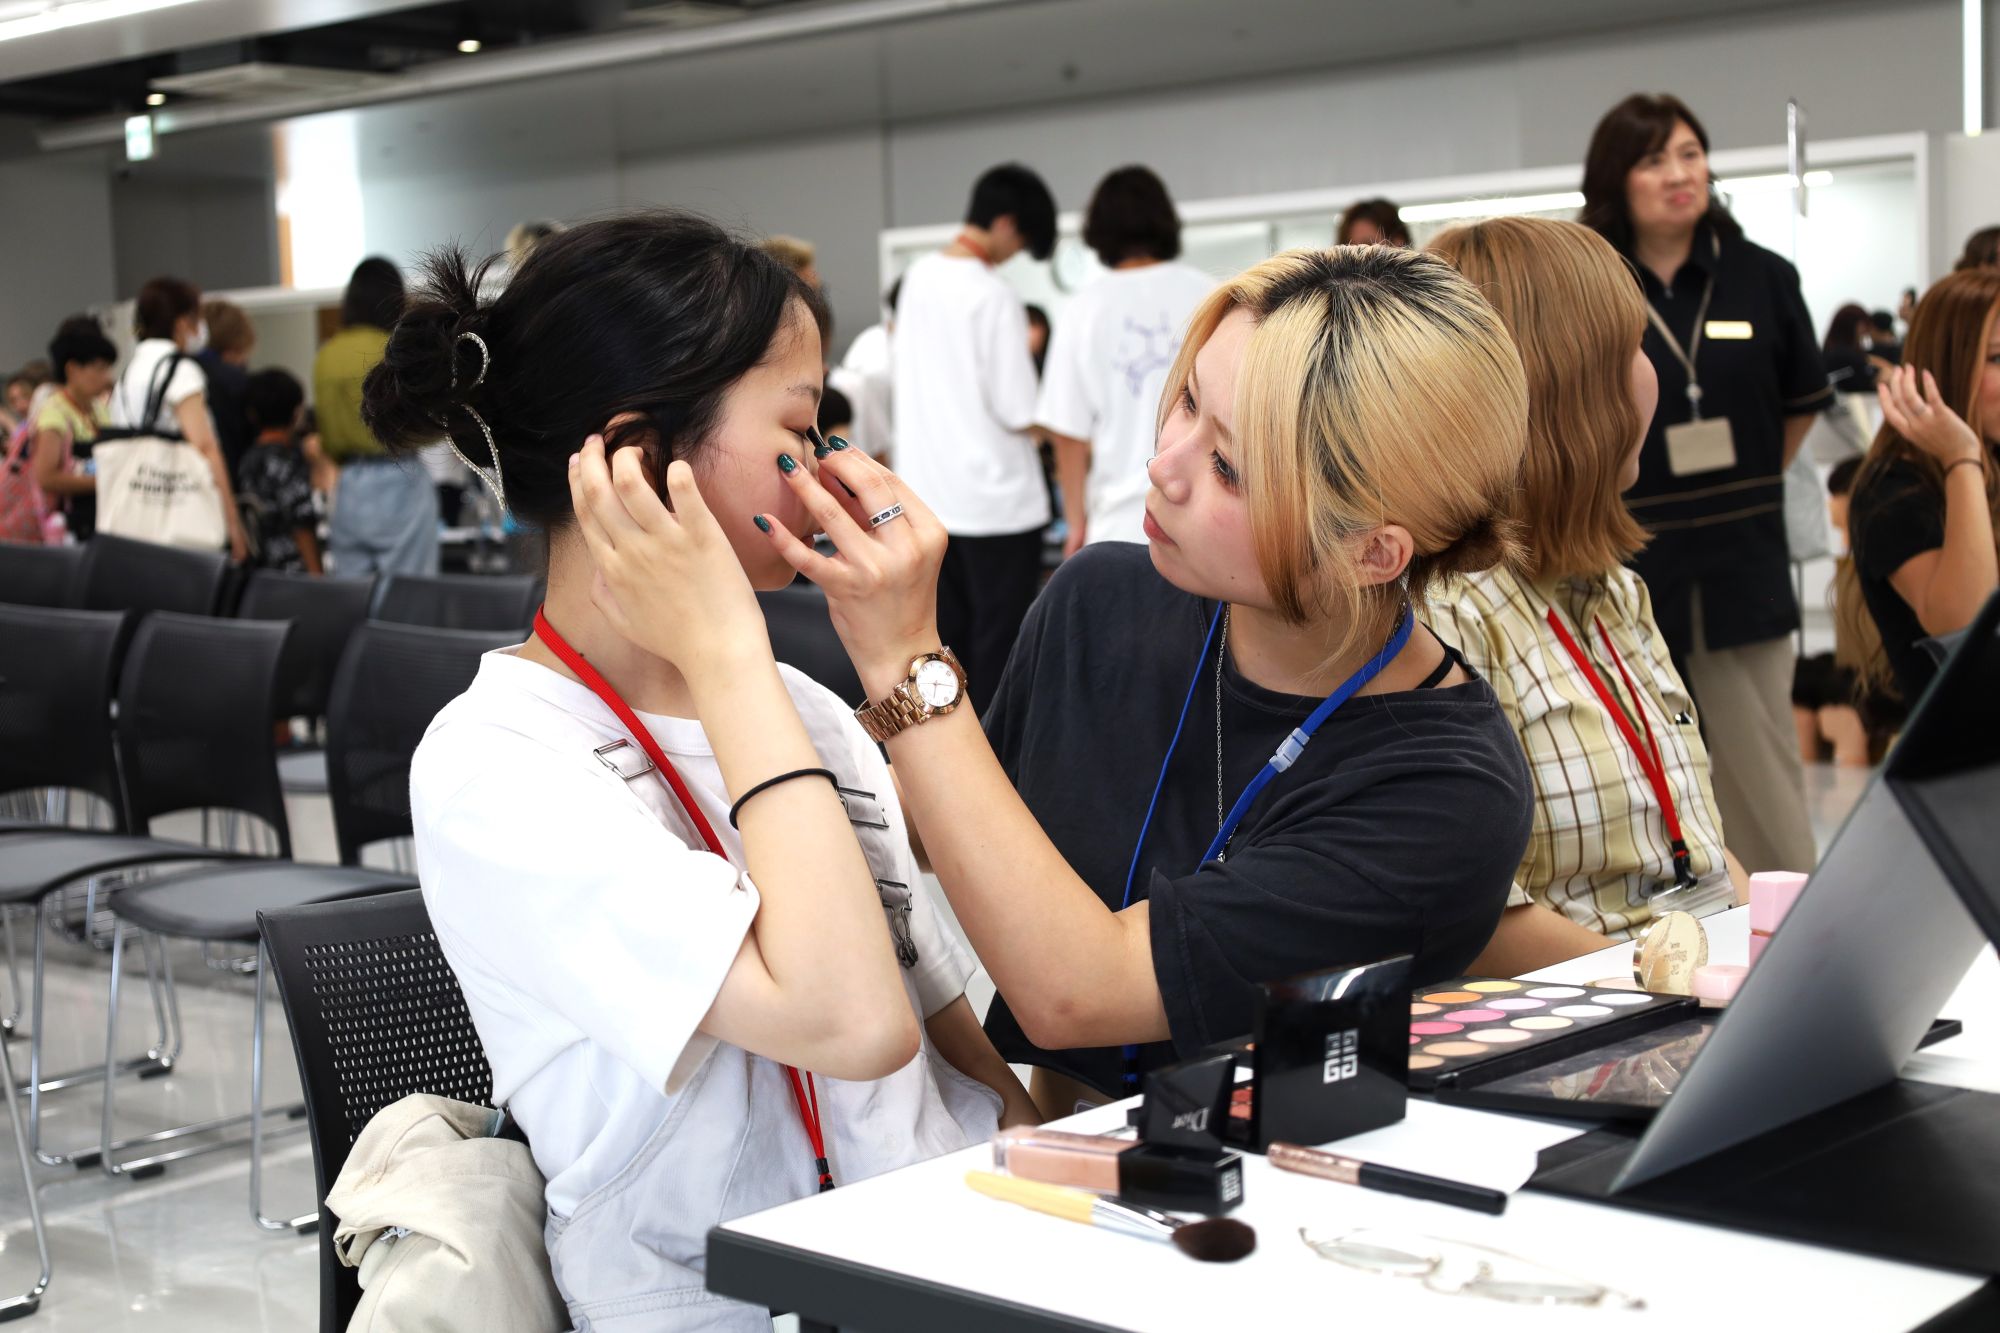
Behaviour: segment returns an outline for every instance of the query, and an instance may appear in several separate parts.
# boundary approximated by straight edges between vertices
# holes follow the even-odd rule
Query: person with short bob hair
[[[1099,182],[1086,209],[1081,238],[1108,270],[1134,261],[1165,262],[1181,256],[1181,221],[1162,179],[1142,164],[1114,169]]]
[[[104,398],[114,379],[117,349],[92,315],[77,315],[63,321],[49,345],[49,362],[57,371],[53,390],[30,420],[34,482],[46,498],[62,509],[69,535],[81,542],[94,534],[96,477],[82,466],[109,420]]]
[[[351,275],[341,303],[342,328],[319,348],[313,366],[313,397],[324,455],[342,468],[328,527],[327,552],[333,573],[344,577],[400,573],[430,575],[439,569],[439,501],[432,477],[418,461],[395,458],[363,420],[364,383],[381,358],[407,303],[401,270],[383,257],[362,259]]]
[[[1101,543],[1064,564],[1036,604],[985,718],[956,706],[965,686],[935,627],[936,589],[947,533],[910,484],[849,450],[821,467],[859,497],[852,505],[796,473],[791,486],[841,553],[829,559],[775,524],[769,540],[826,593],[931,864],[999,992],[987,1028],[1009,1060],[1034,1065],[1044,1113],[1135,1090],[1143,1073],[1251,1030],[1260,984],[1356,961],[1411,954],[1413,985],[1457,976],[1493,933],[1528,835],[1531,785],[1521,749],[1492,689],[1421,623],[1415,609],[1434,579],[1491,567],[1514,550],[1506,509],[1521,463],[1528,407],[1520,360],[1502,324],[1476,290],[1436,257],[1376,246],[1286,252],[1227,281],[1198,308],[1165,383],[1146,505],[1147,546]]]
[[[1431,595],[1431,623],[1495,688],[1536,776],[1535,822],[1501,926],[1473,971],[1516,976],[1641,932],[1660,910],[1711,912],[1734,905],[1735,892],[1710,782],[1708,755],[1688,695],[1655,622],[1646,585],[1625,563],[1647,540],[1623,504],[1657,399],[1657,379],[1640,345],[1647,323],[1643,298],[1623,260],[1602,237],[1575,223],[1528,217],[1503,217],[1450,228],[1428,246],[1478,287],[1506,323],[1522,358],[1529,392],[1528,443],[1510,508],[1524,541],[1518,560],[1444,581]],[[1661,757],[1665,788],[1647,781],[1632,738]],[[1597,686],[1618,700],[1615,714]]]
[[[1683,101],[1669,94],[1633,94],[1607,111],[1591,135],[1583,175],[1581,220],[1630,261],[1649,308],[1644,346],[1660,384],[1660,398],[1626,503],[1652,537],[1632,563],[1648,586],[1657,620],[1679,672],[1699,703],[1713,762],[1713,782],[1731,848],[1752,871],[1811,869],[1817,855],[1791,713],[1790,689],[1796,658],[1793,635],[1800,624],[1784,510],[1785,475],[1816,418],[1835,400],[1793,264],[1746,239],[1714,186],[1707,131]]]
[[[135,301],[134,328],[139,340],[112,389],[109,408],[110,426],[129,431],[157,432],[164,437],[181,439],[200,453],[213,471],[233,560],[242,561],[249,552],[231,479],[210,411],[207,377],[198,358],[208,339],[201,312],[202,295],[198,287],[178,277],[159,276],[143,284]],[[149,403],[157,392],[160,404],[158,417],[142,421]]]
[[[1384,197],[1359,200],[1342,213],[1336,232],[1336,243],[1341,244],[1383,244],[1404,247],[1412,245],[1411,234],[1402,219],[1398,205]]]
[[[545,1183],[549,1258],[572,1323],[596,1330],[769,1333],[769,1314],[706,1291],[702,1241],[712,1225],[989,1139],[1006,1104],[1012,1124],[1032,1117],[1026,1094],[981,1033],[963,992],[973,963],[945,934],[921,886],[888,770],[841,698],[775,659],[756,591],[783,588],[793,575],[752,517],[809,539],[813,522],[782,478],[826,466],[813,424],[823,376],[812,289],[776,259],[698,217],[663,211],[590,220],[544,240],[496,298],[482,296],[482,273],[454,249],[435,255],[366,386],[366,421],[400,455],[429,444],[440,428],[516,517],[548,533],[547,597],[527,643],[487,654],[471,687],[437,716],[415,754],[409,785],[416,854],[429,915],[492,1067],[495,1094],[524,1128]]]
[[[1162,391],[1190,315],[1215,286],[1213,277],[1175,258],[1180,254],[1181,223],[1163,181],[1145,166],[1126,166],[1107,174],[1094,191],[1085,215],[1083,237],[1109,271],[1092,280],[1064,309],[1062,326],[1049,343],[1036,410],[1036,423],[1053,443],[1066,527],[1065,558],[1097,541],[1144,542],[1143,507]]]
[[[231,477],[237,477],[253,436],[247,415],[248,364],[256,342],[255,328],[247,312],[233,302],[209,297],[202,302],[202,322],[207,331],[206,344],[197,355],[206,378],[210,409],[219,445]]]
[[[1053,197],[1039,175],[1020,163],[1007,163],[989,169],[976,180],[963,220],[965,224],[984,232],[1001,232],[1004,244],[1026,252],[1035,260],[1046,262],[1052,255],[1056,241],[1056,211]]]

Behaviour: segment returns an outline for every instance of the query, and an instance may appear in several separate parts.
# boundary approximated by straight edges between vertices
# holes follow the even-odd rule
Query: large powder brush
[[[968,1172],[965,1182],[977,1192],[1053,1216],[1151,1240],[1171,1243],[1192,1258],[1204,1262],[1224,1263],[1238,1261],[1253,1252],[1257,1241],[1252,1227],[1235,1219],[1218,1218],[1186,1223],[1167,1213],[1127,1205],[1083,1191],[984,1172]]]

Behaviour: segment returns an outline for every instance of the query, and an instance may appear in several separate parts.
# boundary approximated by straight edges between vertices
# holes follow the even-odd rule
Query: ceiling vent
[[[628,21],[673,28],[694,28],[741,19],[748,16],[746,9],[742,4],[724,3],[719,0],[670,0],[666,3],[633,5],[623,16]]]
[[[281,96],[340,96],[377,88],[394,81],[389,77],[368,72],[252,61],[188,73],[156,77],[149,84],[155,90],[181,96],[241,101]]]

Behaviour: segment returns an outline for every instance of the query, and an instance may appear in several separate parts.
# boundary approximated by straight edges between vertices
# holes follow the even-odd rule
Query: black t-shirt
[[[1892,586],[1889,578],[1913,557],[1944,546],[1945,499],[1938,485],[1909,459],[1892,459],[1863,487],[1857,487],[1851,497],[1849,522],[1855,563],[1865,603],[1883,641],[1901,698],[1913,706],[1938,669],[1929,653],[1917,645],[1927,635],[1915,611]]]
[[[1676,478],[1669,467],[1665,431],[1691,419],[1687,371],[1649,319],[1642,344],[1659,377],[1659,403],[1642,450],[1639,478],[1624,498],[1654,539],[1631,563],[1649,586],[1661,631],[1678,658],[1693,647],[1691,605],[1694,589],[1700,588],[1706,647],[1724,649],[1784,636],[1799,626],[1783,510],[1783,440],[1786,417],[1818,413],[1831,402],[1831,390],[1794,267],[1781,257],[1740,237],[1720,239],[1704,224],[1685,264],[1667,287],[1648,269],[1638,266],[1644,293],[1685,349],[1690,346],[1705,287],[1712,274],[1714,287],[1695,361],[1700,375],[1703,419],[1728,418],[1737,458],[1733,467]]]
[[[1151,952],[1173,1039],[1141,1049],[1141,1068],[1154,1068],[1252,1030],[1257,983],[1406,952],[1415,956],[1414,985],[1458,975],[1488,941],[1500,916],[1531,827],[1531,781],[1518,740],[1486,682],[1355,698],[1331,715],[1291,769],[1277,776],[1244,817],[1223,862],[1197,866],[1216,832],[1215,651],[1210,648],[1134,878],[1132,901],[1151,900]],[[1063,565],[1030,612],[985,723],[996,752],[1026,804],[1069,864],[1114,911],[1120,909],[1136,841],[1217,606],[1179,591],[1160,577],[1142,545],[1094,544]],[[1322,701],[1264,691],[1229,666],[1223,679],[1223,804],[1230,807],[1284,738]],[[990,1012],[986,1029],[1008,1060],[1049,1067],[1108,1093],[1116,1091],[1124,1065],[1118,1048],[1044,1052],[1026,1039],[1002,995]]]

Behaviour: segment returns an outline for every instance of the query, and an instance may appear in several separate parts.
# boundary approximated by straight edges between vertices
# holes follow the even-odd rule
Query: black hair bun
[[[420,283],[390,334],[382,361],[369,373],[363,385],[362,419],[378,440],[393,453],[409,453],[436,442],[449,433],[451,409],[469,400],[484,363],[480,349],[462,334],[480,331],[483,311],[478,297],[486,265],[474,265],[463,250],[453,245],[428,255],[420,267]]]

